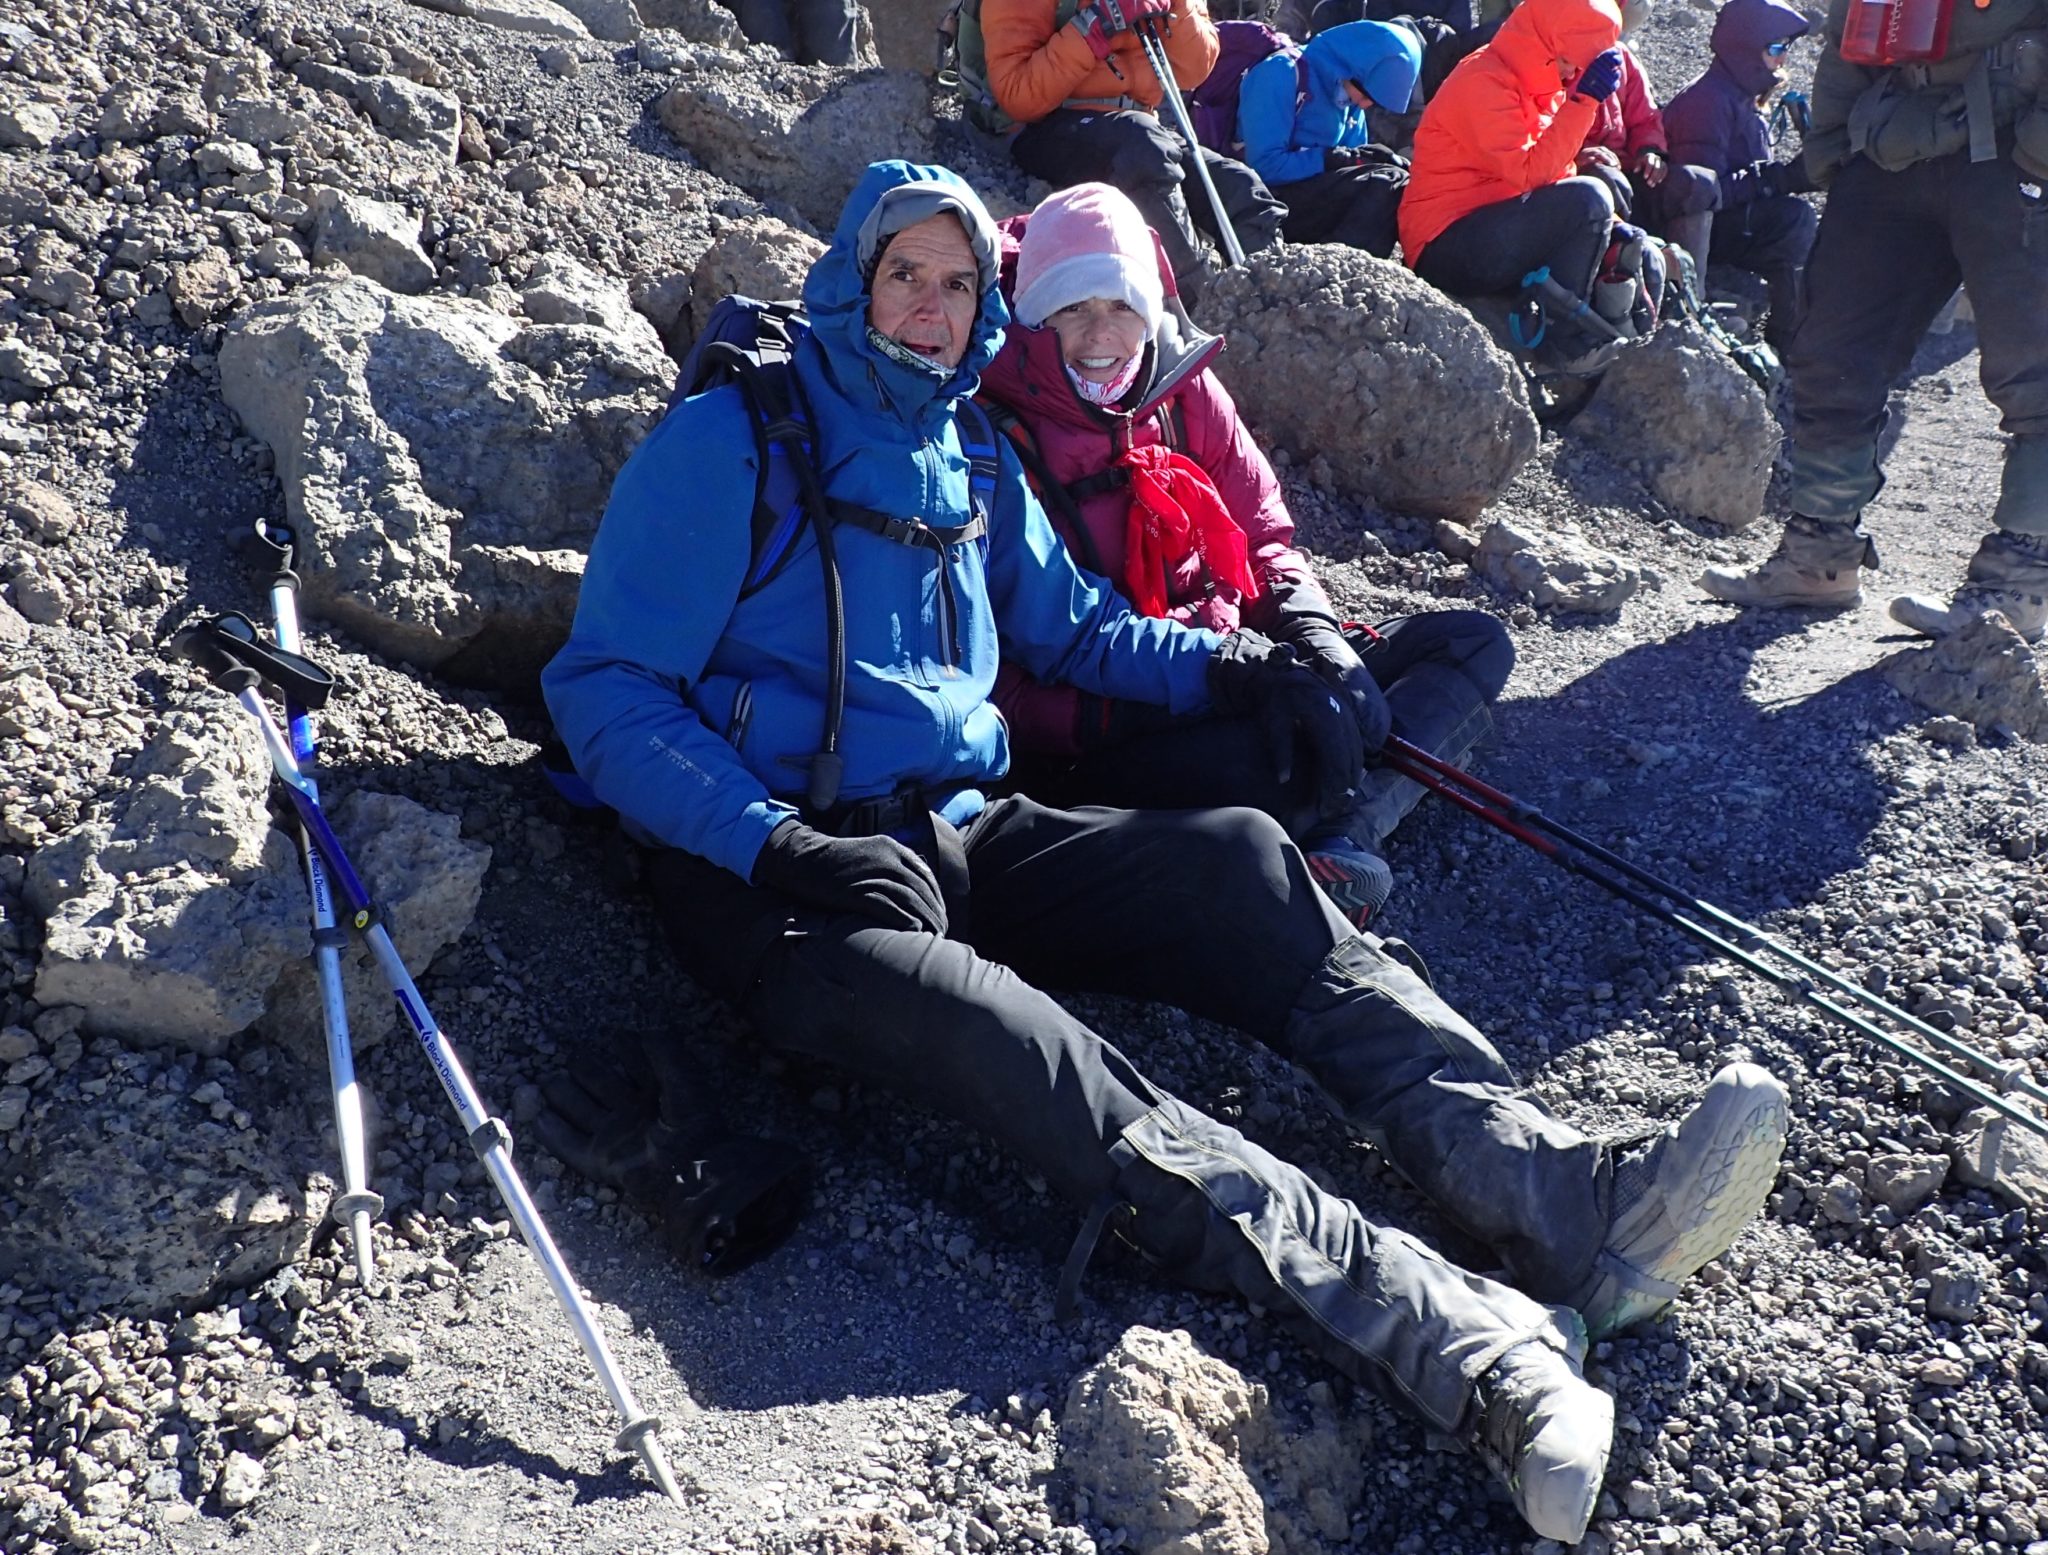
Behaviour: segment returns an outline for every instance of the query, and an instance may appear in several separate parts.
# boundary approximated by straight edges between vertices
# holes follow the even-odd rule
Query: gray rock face
[[[316,262],[337,261],[351,271],[399,293],[416,294],[431,288],[436,272],[420,245],[421,219],[401,205],[350,194],[325,186],[314,193],[313,208],[316,214],[314,257]]]
[[[697,330],[701,331],[718,301],[735,294],[769,301],[799,297],[809,268],[827,251],[825,244],[769,216],[744,220],[725,231],[701,257],[692,278],[691,306]]]
[[[937,58],[937,25],[948,8],[949,0],[886,0],[866,6],[878,57],[883,67],[931,74]]]
[[[240,709],[209,691],[202,709],[176,714],[136,758],[111,818],[87,822],[32,856],[24,885],[29,904],[47,920],[35,995],[44,1005],[81,1007],[84,1029],[139,1045],[174,1043],[214,1055],[257,1018],[285,963],[310,955],[311,943],[306,892],[283,836],[271,827],[265,803],[270,768],[255,728]]]
[[[550,0],[475,0],[471,15],[477,20],[510,30],[563,39],[587,38],[591,34],[571,10]]]
[[[473,303],[397,297],[361,279],[314,283],[242,316],[220,356],[224,400],[273,451],[290,518],[316,560],[306,574],[303,607],[341,623],[378,650],[481,682],[525,683],[565,637],[587,548],[618,468],[661,411],[674,366],[657,346],[592,325],[524,325]]]
[[[1626,349],[1604,375],[1587,408],[1570,423],[1570,434],[1600,449],[1640,475],[1658,499],[1682,514],[1739,531],[1758,518],[1781,435],[1761,390],[1693,325],[1679,320],[1660,327],[1647,340]]]
[[[908,71],[845,71],[766,62],[767,55],[711,56],[718,67],[699,70],[658,100],[657,113],[667,133],[701,158],[706,168],[760,195],[785,200],[809,222],[829,230],[858,178],[872,161],[893,157],[924,163],[934,159],[929,81]]]
[[[1569,612],[1602,613],[1616,609],[1636,592],[1642,581],[1641,569],[1635,564],[1592,547],[1574,532],[1543,529],[1497,518],[1482,535],[1473,558],[1475,568],[1505,590],[1528,595],[1537,608]]]
[[[657,353],[664,351],[657,329],[635,309],[625,286],[563,255],[548,257],[519,294],[526,317],[538,324],[595,326],[626,341],[636,352]]]
[[[1342,246],[1308,245],[1269,250],[1215,280],[1204,297],[1199,323],[1228,337],[1215,369],[1260,433],[1304,458],[1324,457],[1347,493],[1397,510],[1467,520],[1494,499],[1536,447],[1539,430],[1518,370],[1466,311],[1396,264]]]
[[[491,855],[488,845],[463,838],[458,817],[437,813],[403,797],[358,790],[335,806],[329,816],[346,852],[380,908],[397,950],[416,976],[468,928],[478,904]],[[275,981],[268,1011],[258,1028],[316,1070],[326,1062],[318,978],[311,958],[287,965]],[[342,975],[353,1043],[359,1049],[373,1046],[399,1027],[396,1006],[368,948],[357,941],[341,954]]]
[[[308,85],[335,92],[359,106],[383,132],[397,140],[426,149],[453,165],[456,157],[461,125],[461,104],[454,94],[391,75],[369,76],[303,59],[294,66],[294,74]]]
[[[1362,1421],[1321,1414],[1305,1432],[1274,1418],[1266,1387],[1198,1349],[1186,1332],[1133,1327],[1102,1362],[1075,1380],[1066,1400],[1059,1431],[1060,1464],[1102,1523],[1124,1528],[1130,1548],[1188,1555],[1313,1555],[1349,1534],[1350,1512],[1363,1494],[1369,1431]]]
[[[327,1212],[333,1190],[311,1172],[323,1154],[292,1106],[220,1065],[221,1078],[202,1078],[187,1055],[121,1055],[83,1059],[68,1081],[92,1068],[104,1069],[97,1086],[66,1083],[38,1112],[10,1160],[0,1207],[10,1230],[0,1241],[0,1284],[22,1277],[87,1294],[104,1309],[156,1315],[201,1305],[218,1293],[250,1285],[303,1256]]]
[[[637,9],[645,27],[674,31],[690,42],[708,44],[723,48],[744,47],[744,41],[734,14],[714,0],[637,0]]]
[[[611,42],[633,42],[643,30],[642,19],[632,0],[561,0],[562,8],[572,14],[593,37]]]
[[[1889,683],[1912,701],[1928,709],[1968,720],[1979,732],[2003,729],[2030,740],[2048,740],[2048,681],[2036,654],[2002,616],[1993,611],[1926,648],[1908,648],[1886,662],[1882,671]]]

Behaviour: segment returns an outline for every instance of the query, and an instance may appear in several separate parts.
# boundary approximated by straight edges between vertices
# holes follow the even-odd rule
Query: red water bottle
[[[1841,57],[1851,64],[1880,67],[1940,60],[1946,55],[1954,0],[1850,0],[1840,46]]]

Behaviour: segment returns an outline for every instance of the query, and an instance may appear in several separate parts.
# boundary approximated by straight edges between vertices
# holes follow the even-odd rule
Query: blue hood
[[[998,288],[998,237],[993,221],[973,189],[949,169],[897,161],[872,163],[847,201],[827,253],[811,267],[802,293],[812,332],[830,379],[845,398],[871,409],[892,411],[913,424],[932,401],[952,401],[972,394],[980,374],[1000,348],[1010,314]],[[875,263],[889,236],[944,210],[959,217],[975,254],[981,286],[980,306],[967,353],[949,378],[919,371],[883,355],[867,338],[868,289]]]
[[[1375,21],[1363,20],[1340,25],[1315,35],[1304,47],[1304,56],[1319,91],[1341,100],[1342,82],[1356,80],[1378,105],[1395,113],[1406,111],[1421,73],[1422,57],[1419,39],[1408,29]]]
[[[1756,97],[1773,87],[1775,75],[1763,61],[1760,53],[1769,43],[1800,38],[1810,30],[1810,24],[1800,12],[1782,0],[1728,0],[1715,19],[1710,45],[1715,59],[1749,96]]]

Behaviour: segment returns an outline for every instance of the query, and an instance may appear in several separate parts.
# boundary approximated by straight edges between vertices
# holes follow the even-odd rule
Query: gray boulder
[[[175,713],[135,759],[109,817],[88,821],[32,855],[24,884],[27,901],[46,923],[34,994],[41,1004],[82,1008],[84,1029],[140,1046],[173,1043],[213,1055],[259,1016],[283,966],[310,954],[309,902],[290,848],[270,822],[266,802],[270,764],[251,720],[240,709],[210,690],[199,709]]]
[[[2048,1140],[1988,1108],[1976,1110],[1963,1120],[1952,1154],[1956,1180],[1966,1187],[1990,1189],[2008,1204],[2048,1213]]]
[[[1543,529],[1497,517],[1481,537],[1473,557],[1474,568],[1508,593],[1527,595],[1538,608],[1566,612],[1601,613],[1616,610],[1639,589],[1643,577],[1639,565],[1589,546],[1575,531],[1559,527]]]
[[[625,285],[562,255],[548,256],[520,292],[522,308],[527,318],[538,324],[578,324],[598,327],[626,341],[636,352],[659,353],[664,350],[657,328],[635,308]]]
[[[585,553],[617,470],[662,410],[674,367],[656,343],[589,324],[526,325],[468,301],[401,297],[354,277],[314,283],[238,318],[219,355],[223,397],[251,432],[271,446],[290,518],[310,553],[302,603],[382,652],[480,683],[526,684],[566,635]]]
[[[706,64],[658,100],[657,113],[665,129],[711,171],[763,197],[785,200],[815,226],[830,229],[855,183],[872,161],[891,157],[926,163],[935,159],[930,88],[927,78],[907,71],[844,71],[772,61],[761,51],[710,56]]]
[[[614,42],[633,42],[643,30],[642,19],[632,0],[561,0],[562,8],[572,14],[594,38]]]
[[[1603,376],[1586,409],[1569,424],[1571,435],[1603,451],[1640,475],[1655,496],[1677,512],[1733,530],[1745,528],[1759,516],[1781,435],[1762,391],[1694,325],[1682,320],[1664,324],[1647,339],[1624,350]]]
[[[476,0],[469,14],[477,20],[509,30],[562,39],[586,39],[590,33],[572,10],[551,0]]]
[[[645,27],[677,32],[688,42],[713,45],[722,48],[744,47],[745,43],[733,12],[712,0],[637,0],[637,9]]]
[[[1537,446],[1538,428],[1520,373],[1469,313],[1398,265],[1345,246],[1283,244],[1214,280],[1204,297],[1198,322],[1228,338],[1215,369],[1259,432],[1303,459],[1325,458],[1345,492],[1390,509],[1467,520],[1493,500]]]
[[[342,844],[376,902],[400,955],[417,977],[443,948],[460,938],[474,917],[491,856],[488,845],[462,838],[459,818],[439,813],[399,796],[357,790],[335,806],[329,815]],[[311,959],[287,965],[274,983],[268,1009],[257,1029],[316,1069],[325,1065],[320,985]],[[374,1046],[399,1027],[396,1006],[368,948],[358,940],[342,952],[341,968],[353,1043],[358,1049]]]
[[[324,186],[315,192],[312,203],[315,214],[314,262],[338,262],[351,271],[399,293],[416,294],[431,288],[436,273],[420,242],[422,226],[420,217],[399,204],[371,199]]]
[[[1882,673],[1893,687],[1920,706],[1969,721],[1979,732],[2008,731],[2028,740],[2048,741],[2048,679],[2035,652],[2001,615],[1992,611],[1929,646],[1905,649],[1883,664]]]
[[[453,165],[456,159],[461,126],[461,101],[452,93],[417,83],[403,77],[388,75],[368,76],[305,58],[293,65],[293,74],[308,86],[337,93],[363,110],[378,127],[395,140],[422,148]],[[231,116],[224,106],[223,117]]]
[[[24,103],[0,104],[0,147],[47,150],[62,133],[62,123],[54,109],[47,104],[32,102]]]
[[[736,294],[768,301],[800,297],[807,271],[826,251],[826,244],[774,218],[764,216],[743,220],[726,229],[701,257],[691,279],[691,306],[696,328],[701,332],[714,306],[726,296]]]

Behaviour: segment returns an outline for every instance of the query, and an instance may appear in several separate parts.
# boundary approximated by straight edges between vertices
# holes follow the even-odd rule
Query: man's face
[[[979,306],[980,280],[973,252],[959,218],[943,212],[905,228],[890,238],[876,270],[870,293],[868,322],[884,336],[946,368],[957,367],[966,353]]]

